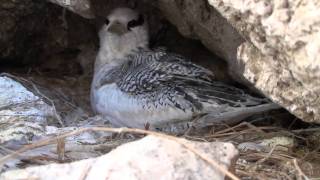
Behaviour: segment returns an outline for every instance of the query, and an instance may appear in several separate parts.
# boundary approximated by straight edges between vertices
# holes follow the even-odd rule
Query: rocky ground
[[[1,75],[1,83],[4,79],[8,84],[0,87],[1,95],[14,93],[15,100],[11,95],[5,100],[1,99],[1,128],[0,136],[2,144],[0,161],[2,165],[2,179],[13,179],[37,177],[41,179],[60,178],[67,178],[64,174],[69,174],[68,178],[77,178],[85,176],[92,178],[98,173],[113,172],[112,177],[117,178],[125,172],[127,176],[134,174],[136,179],[145,179],[164,171],[168,173],[164,176],[173,178],[186,177],[216,179],[223,178],[218,170],[203,169],[200,174],[195,173],[197,168],[212,167],[211,163],[204,163],[200,156],[191,151],[191,159],[178,156],[189,151],[187,146],[173,151],[174,145],[166,145],[166,143],[180,144],[181,139],[170,139],[176,137],[189,140],[196,150],[204,153],[204,157],[219,162],[226,161],[228,169],[238,177],[244,179],[305,179],[302,177],[318,177],[320,168],[319,161],[319,126],[305,123],[283,110],[280,110],[249,118],[244,122],[231,126],[220,124],[200,130],[191,130],[182,134],[175,134],[171,132],[169,137],[155,134],[153,138],[144,139],[145,132],[137,132],[133,130],[123,130],[120,136],[110,134],[109,124],[100,117],[93,115],[90,109],[88,96],[90,84],[90,78],[80,78],[69,76],[54,76],[16,73]],[[227,155],[227,159],[221,160],[215,149],[207,146],[214,146],[215,142],[227,142],[232,144],[230,151],[220,152]],[[108,171],[101,170],[96,163],[101,162],[115,162]],[[160,163],[165,167],[176,171],[167,171],[163,169],[159,169],[160,165],[154,163]],[[107,177],[111,173],[101,174],[101,177]],[[175,159],[184,159],[184,162],[179,162]],[[59,170],[59,176],[52,176]],[[100,156],[112,151],[110,155]],[[53,164],[48,166],[36,167],[47,164]],[[141,139],[135,143],[126,143]],[[85,161],[77,161],[88,158],[90,159]],[[10,113],[9,118],[3,117]],[[22,170],[16,171],[11,171],[18,168]],[[162,149],[158,147],[167,147],[168,149]],[[142,158],[147,158],[140,164]],[[30,166],[34,168],[23,169]],[[84,174],[79,174],[80,169]],[[104,164],[106,168],[109,164]],[[68,163],[63,165],[59,163]]]

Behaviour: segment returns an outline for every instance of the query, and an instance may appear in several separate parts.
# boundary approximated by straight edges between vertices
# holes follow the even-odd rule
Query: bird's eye
[[[137,20],[132,20],[128,22],[127,27],[129,31],[130,29],[135,27],[138,26],[142,25],[144,22],[144,18],[142,14],[140,14]]]
[[[108,25],[110,23],[109,19],[106,18],[105,20],[105,24]]]

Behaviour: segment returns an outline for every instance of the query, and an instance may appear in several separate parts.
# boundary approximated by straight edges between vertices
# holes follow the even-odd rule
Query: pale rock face
[[[2,179],[27,179],[31,178],[42,179],[77,179],[85,177],[85,179],[108,179],[112,180],[125,179],[133,179],[146,180],[150,178],[160,180],[171,179],[176,180],[181,179],[208,180],[214,179],[219,180],[225,179],[225,175],[214,168],[181,145],[171,140],[166,139],[153,136],[149,136],[140,140],[122,145],[118,147],[114,150],[107,154],[99,157],[75,162],[67,164],[54,164],[43,166],[33,167],[25,169],[3,173],[0,177]],[[199,142],[194,142],[181,139],[178,140],[184,141],[202,153],[208,158],[216,161],[220,166],[228,169],[233,167],[237,158],[238,152],[234,146],[230,143],[216,142],[207,143]]]
[[[32,141],[33,138],[41,136],[45,133],[45,127],[47,123],[47,119],[53,116],[53,111],[52,107],[45,103],[42,99],[35,95],[24,87],[19,83],[10,78],[4,76],[0,76],[0,139],[0,143],[4,143],[8,141],[14,141],[21,142],[21,144],[26,143]]]
[[[234,28],[221,16],[217,10],[212,7],[204,0],[187,0],[183,1],[173,0],[158,0],[157,5],[165,17],[173,24],[177,27],[180,33],[189,38],[198,39],[210,50],[221,57],[227,60],[228,62],[236,60],[236,54],[237,48],[244,40]]]
[[[243,68],[237,72],[240,76],[242,75],[267,96],[284,107],[298,117],[308,122],[315,122],[320,123],[320,109],[319,105],[320,101],[319,97],[320,89],[320,38],[320,27],[319,22],[320,10],[319,12],[320,4],[318,0],[277,0],[268,1],[260,0],[256,1],[244,0],[209,0],[209,3],[219,11],[248,41],[238,48],[238,64]]]
[[[95,17],[91,9],[91,4],[89,0],[47,0],[53,3],[57,4],[66,8],[73,12],[74,12],[79,15],[85,18],[87,18],[91,19]]]

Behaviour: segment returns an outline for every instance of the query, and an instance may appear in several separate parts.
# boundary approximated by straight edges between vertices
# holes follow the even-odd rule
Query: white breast
[[[121,127],[126,126],[124,127],[144,128],[147,123],[152,127],[173,121],[190,119],[192,116],[192,112],[185,112],[179,109],[172,107],[165,106],[156,108],[154,107],[148,108],[144,108],[143,105],[144,102],[132,96],[122,92],[115,83],[107,84],[92,92],[94,104],[95,108],[98,113],[103,115],[115,126]]]

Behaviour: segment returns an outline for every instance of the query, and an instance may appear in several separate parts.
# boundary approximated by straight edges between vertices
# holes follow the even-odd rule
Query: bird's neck
[[[123,38],[116,36],[103,36],[105,37],[100,37],[100,48],[98,54],[96,58],[95,67],[95,71],[96,71],[103,66],[107,64],[113,66],[118,65],[123,63],[127,60],[126,56],[134,54],[136,53],[141,49],[148,49],[148,37],[141,37]]]

